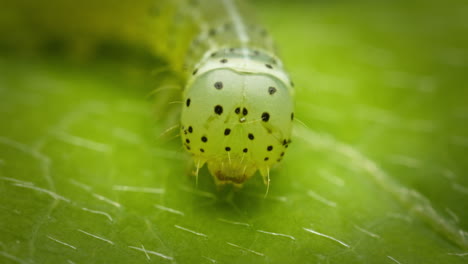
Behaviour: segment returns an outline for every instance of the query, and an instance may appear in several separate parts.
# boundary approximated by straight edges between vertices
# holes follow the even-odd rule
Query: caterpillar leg
[[[192,172],[195,177],[196,182],[196,186],[198,186],[198,181],[199,171],[204,165],[206,161],[202,159],[198,159],[194,160],[195,162],[195,171],[192,171]]]
[[[259,168],[260,173],[262,176],[264,183],[266,186],[266,191],[264,197],[266,198],[268,194],[269,190],[270,182],[270,169],[269,167]]]

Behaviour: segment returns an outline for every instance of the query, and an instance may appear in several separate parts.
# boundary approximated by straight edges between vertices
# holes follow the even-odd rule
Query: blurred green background
[[[149,44],[154,40],[144,18],[151,2],[113,1],[0,1],[0,263],[350,263],[466,263],[468,259],[468,98],[468,3],[464,1],[293,1],[287,2],[256,1],[251,4],[277,42],[280,53],[297,86],[296,116],[303,123],[295,127],[293,142],[282,165],[273,171],[269,195],[263,199],[265,189],[260,177],[254,177],[240,191],[218,190],[206,170],[201,171],[198,187],[190,176],[191,164],[177,138],[162,134],[168,127],[170,117],[148,94],[166,78],[164,54],[155,54]]]

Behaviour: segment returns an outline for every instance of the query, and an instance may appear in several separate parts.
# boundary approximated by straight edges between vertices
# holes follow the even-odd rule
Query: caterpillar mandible
[[[269,169],[281,161],[291,141],[291,130],[294,117],[293,84],[283,67],[281,60],[275,55],[273,42],[265,29],[253,23],[249,17],[245,15],[244,9],[236,0],[199,0],[197,1],[169,1],[159,4],[159,8],[156,12],[160,19],[169,19],[171,23],[156,23],[161,38],[168,41],[158,41],[160,49],[165,50],[175,69],[185,72],[185,84],[183,92],[183,103],[180,121],[180,133],[184,147],[193,157],[197,171],[206,164],[217,185],[228,184],[240,186],[258,170],[262,176],[265,184],[269,184]]]

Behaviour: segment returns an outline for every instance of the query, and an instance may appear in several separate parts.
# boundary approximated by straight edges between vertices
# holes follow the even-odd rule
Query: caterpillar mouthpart
[[[242,187],[243,183],[253,176],[258,169],[256,165],[250,162],[246,162],[244,158],[238,157],[228,157],[230,158],[214,159],[207,162],[208,168],[209,171],[214,178],[216,184],[219,185],[231,184],[235,186]]]

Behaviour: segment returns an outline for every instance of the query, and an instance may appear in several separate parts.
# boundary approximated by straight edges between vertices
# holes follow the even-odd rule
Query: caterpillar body
[[[159,18],[172,23],[156,23],[160,38],[156,42],[163,54],[167,54],[175,70],[185,71],[185,84],[183,92],[183,103],[180,121],[180,133],[184,147],[193,157],[197,171],[206,164],[216,183],[240,186],[258,170],[262,176],[265,183],[269,184],[269,169],[281,161],[291,141],[291,130],[294,117],[293,84],[283,67],[281,60],[275,55],[273,42],[265,30],[253,23],[251,18],[245,15],[244,8],[235,0],[200,0],[198,1],[170,1],[159,3]]]

